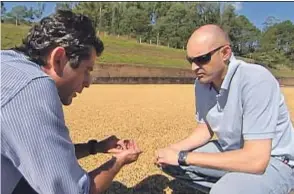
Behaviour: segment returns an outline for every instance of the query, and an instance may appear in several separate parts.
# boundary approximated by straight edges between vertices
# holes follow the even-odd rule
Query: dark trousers
[[[28,183],[25,178],[22,177],[18,183],[16,187],[12,193],[13,194],[38,194]]]

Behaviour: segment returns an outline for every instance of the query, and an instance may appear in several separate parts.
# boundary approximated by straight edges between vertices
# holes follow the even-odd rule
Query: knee
[[[239,184],[238,183],[237,179],[238,173],[228,173],[225,175],[214,184],[210,191],[210,194],[249,194],[248,193],[247,191],[244,193],[244,189],[240,188],[243,187]]]
[[[213,185],[210,191],[210,194],[247,194],[251,193],[258,194],[269,193],[261,187],[256,185],[256,182],[258,182],[257,180],[255,183],[253,178],[249,175],[244,173],[230,172],[232,173],[228,173],[225,175],[217,182]]]
[[[213,185],[209,193],[210,194],[227,194],[232,193],[228,191],[230,190],[229,188],[229,184],[225,183],[226,182],[221,181],[221,179]]]

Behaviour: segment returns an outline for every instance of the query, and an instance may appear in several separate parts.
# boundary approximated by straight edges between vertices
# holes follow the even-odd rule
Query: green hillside
[[[185,52],[182,50],[174,49],[161,46],[152,45],[148,44],[140,44],[135,40],[124,37],[120,37],[103,35],[100,38],[103,40],[105,48],[103,55],[99,58],[99,62],[115,64],[117,63],[122,64],[148,65],[149,66],[160,66],[184,68],[189,68],[189,64],[185,60]],[[17,26],[10,24],[1,24],[1,47],[5,49],[20,44],[22,39],[26,34],[30,28],[27,26]]]
[[[136,65],[147,66],[162,67],[185,68],[190,68],[190,65],[186,62],[185,58],[185,54],[186,54],[184,50],[176,49],[160,46],[152,45],[144,43],[140,44],[135,40],[124,37],[119,37],[106,35],[102,35],[100,38],[104,41],[105,49],[103,55],[98,59],[97,63],[123,64]],[[16,26],[12,24],[1,24],[1,48],[4,49],[12,47],[21,43],[23,37],[25,36],[29,29],[29,26]],[[275,76],[284,77],[294,77],[294,71],[291,71],[287,68],[283,69],[277,70],[272,70]]]

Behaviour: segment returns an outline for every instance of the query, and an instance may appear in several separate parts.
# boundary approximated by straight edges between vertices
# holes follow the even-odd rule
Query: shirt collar
[[[230,58],[227,72],[221,86],[221,89],[223,89],[227,90],[229,87],[231,80],[233,77],[240,64],[240,60],[239,62],[235,57],[233,53],[232,54]]]

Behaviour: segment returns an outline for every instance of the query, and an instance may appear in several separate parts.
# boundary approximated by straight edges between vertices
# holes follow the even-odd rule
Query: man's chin
[[[68,106],[72,104],[72,98],[69,99],[63,100],[61,100],[61,101],[64,106]]]
[[[198,78],[195,79],[197,79],[199,83],[203,84],[207,84],[211,82],[211,81],[202,77]]]

